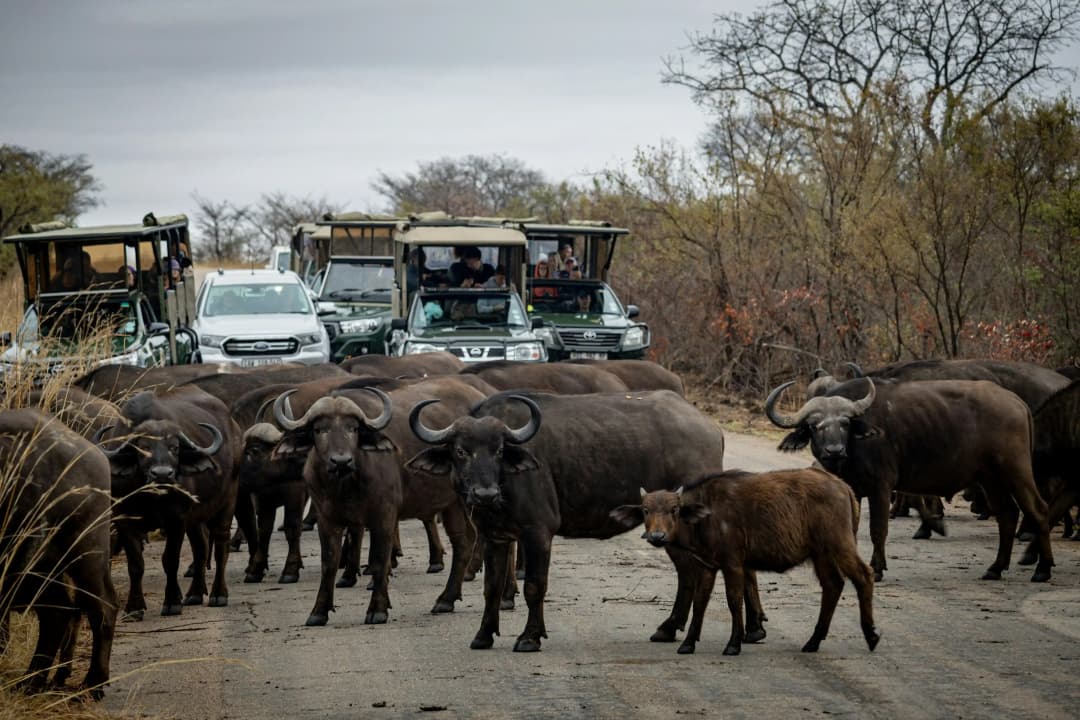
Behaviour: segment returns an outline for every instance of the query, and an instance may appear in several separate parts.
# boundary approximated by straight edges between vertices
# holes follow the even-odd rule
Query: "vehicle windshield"
[[[347,262],[332,262],[327,269],[326,277],[322,287],[319,299],[323,301],[365,301],[390,304],[394,281],[392,267],[388,264],[366,264]]]
[[[243,315],[276,314],[312,314],[313,310],[304,288],[299,283],[253,283],[244,285],[224,284],[217,284],[209,288],[203,307],[203,315],[209,317]]]
[[[553,313],[591,315],[615,315],[620,316],[624,314],[623,308],[611,290],[604,284],[547,282],[535,279],[529,282],[532,309],[537,313]]]
[[[38,306],[31,306],[26,313],[17,333],[17,342],[21,345],[56,342],[62,345],[64,350],[69,350],[74,344],[107,342],[113,352],[121,352],[136,341],[138,334],[138,324],[135,310],[130,301],[97,298],[74,300],[70,296],[60,300],[42,303],[40,316]]]
[[[471,327],[479,328],[501,326],[526,327],[526,314],[518,296],[507,291],[495,292],[424,293],[414,302],[409,325],[415,329],[444,329],[449,330]]]

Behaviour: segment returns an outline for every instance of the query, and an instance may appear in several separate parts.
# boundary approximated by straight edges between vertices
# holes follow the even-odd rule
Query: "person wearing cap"
[[[182,281],[180,262],[174,258],[170,258],[168,261],[168,266],[172,288],[176,288]]]

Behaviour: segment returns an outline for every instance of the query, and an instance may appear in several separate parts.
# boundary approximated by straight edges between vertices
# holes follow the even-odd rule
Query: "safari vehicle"
[[[399,222],[398,218],[353,212],[328,215],[316,223],[298,226],[293,239],[294,270],[307,282],[318,298],[319,312],[331,342],[331,359],[335,362],[364,354],[385,354],[391,314],[393,231]]]
[[[25,314],[13,340],[7,332],[0,339],[6,348],[0,356],[0,370],[11,372],[18,366],[31,368],[35,376],[56,371],[76,360],[93,364],[126,364],[144,367],[190,363],[197,346],[196,334],[188,327],[194,315],[194,278],[191,265],[187,218],[182,215],[158,218],[149,212],[140,224],[77,228],[58,223],[28,225],[2,241],[14,245],[23,276]]]
[[[400,355],[429,352],[448,351],[467,362],[498,360],[541,362],[548,360],[543,344],[534,331],[543,322],[529,318],[523,297],[527,259],[527,240],[516,223],[472,218],[454,218],[441,213],[428,213],[398,224],[393,237],[395,243],[394,268],[396,281],[392,301],[394,318],[389,346],[392,354]],[[477,250],[483,265],[503,270],[503,284],[491,282],[462,287],[456,280],[455,253],[463,257]]]
[[[546,322],[536,333],[544,341],[550,360],[579,359],[638,359],[644,357],[650,342],[648,325],[635,321],[640,309],[633,305],[624,306],[607,283],[616,241],[630,232],[603,221],[572,221],[564,225],[523,222],[522,228],[528,238],[530,261],[528,281],[530,312]],[[555,267],[563,247],[570,247],[569,256],[576,260],[577,271],[572,275]],[[541,277],[538,267],[546,259],[548,263],[547,277]]]

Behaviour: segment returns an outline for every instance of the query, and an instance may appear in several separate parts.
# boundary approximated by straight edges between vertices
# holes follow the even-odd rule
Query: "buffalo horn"
[[[534,401],[524,396],[518,395],[508,395],[508,399],[513,398],[522,402],[530,409],[530,418],[526,425],[520,428],[514,429],[507,427],[506,434],[509,441],[515,444],[521,444],[526,442],[532,438],[540,429],[541,421],[541,413],[540,409]]]
[[[865,373],[862,369],[857,363],[849,361],[844,364],[851,370],[853,374],[853,378],[865,377]]]
[[[766,400],[765,405],[765,414],[772,423],[778,427],[788,429],[797,427],[799,424],[799,418],[778,414],[775,409],[775,405],[783,391],[795,383],[795,381],[788,381],[771,391]]]
[[[866,378],[869,385],[869,390],[867,394],[864,398],[853,402],[853,409],[854,415],[862,415],[872,404],[876,395],[876,388],[872,378]]]
[[[811,378],[816,379],[820,377],[828,375],[828,371],[827,371],[822,367],[818,367],[812,371]]]
[[[433,430],[424,425],[420,418],[420,414],[423,409],[429,405],[439,402],[437,399],[427,399],[416,404],[410,412],[409,421],[411,429],[418,438],[427,443],[432,444],[438,444],[444,442],[453,432],[454,424],[440,430]]]
[[[386,427],[389,423],[392,417],[392,401],[388,394],[377,388],[373,387],[363,388],[376,395],[382,402],[383,406],[381,414],[375,418],[370,420],[364,415],[364,423],[372,430],[377,431]]]
[[[200,446],[195,443],[183,432],[179,433],[179,438],[193,450],[198,453],[207,456],[215,455],[223,444],[223,435],[219,429],[212,424],[199,422],[198,425],[204,428],[211,433],[213,439],[210,445],[205,447]]]
[[[274,396],[264,401],[259,407],[254,418],[256,423],[262,422],[265,413],[269,407],[273,404],[276,399]]]
[[[112,458],[118,455],[123,449],[126,442],[121,444],[118,448],[111,450],[105,448],[102,444],[105,434],[114,428],[114,425],[110,425],[100,428],[95,434],[92,441],[108,458]]]
[[[304,425],[304,417],[297,421],[292,417],[291,408],[287,407],[289,396],[298,391],[295,389],[291,389],[284,392],[277,397],[273,405],[273,411],[274,419],[283,430],[291,431],[299,428]]]

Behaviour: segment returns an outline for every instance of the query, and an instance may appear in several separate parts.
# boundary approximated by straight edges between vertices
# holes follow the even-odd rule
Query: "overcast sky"
[[[191,193],[244,204],[269,191],[325,197],[354,209],[378,209],[382,202],[369,186],[378,169],[397,174],[442,156],[501,153],[521,159],[556,180],[573,179],[629,159],[637,147],[668,139],[692,146],[704,129],[705,119],[683,88],[660,85],[661,59],[685,46],[687,31],[708,29],[716,11],[750,11],[758,2],[729,0],[456,0],[341,0],[337,1],[187,0],[7,0],[0,29],[0,141],[52,152],[87,154],[104,186],[104,206],[80,218],[83,225],[136,221],[146,212],[192,211]]]

